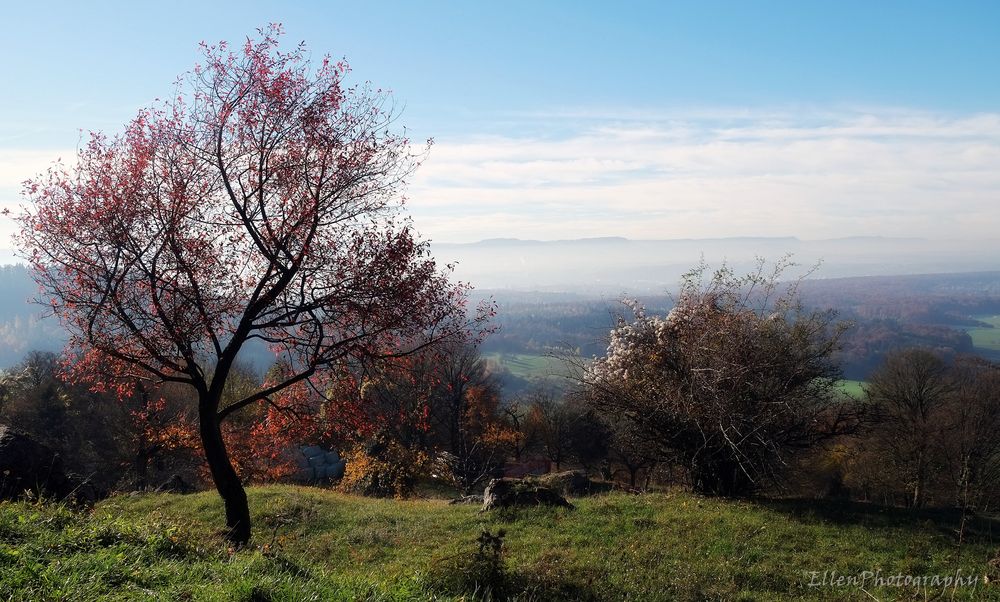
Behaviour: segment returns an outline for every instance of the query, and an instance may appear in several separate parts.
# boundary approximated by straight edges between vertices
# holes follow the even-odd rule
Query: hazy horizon
[[[772,263],[787,255],[799,266],[788,277],[810,271],[809,277],[815,279],[995,271],[1000,268],[995,259],[1000,253],[1000,240],[940,240],[870,236],[810,240],[793,237],[751,237],[660,239],[632,239],[616,235],[575,239],[537,240],[514,238],[494,238],[465,243],[431,242],[430,251],[440,266],[454,265],[453,277],[482,290],[565,292],[604,295],[608,294],[661,292],[676,285],[682,275],[703,262],[713,268],[725,263],[738,270],[751,269],[759,257]],[[20,263],[10,249],[0,249],[0,265]]]

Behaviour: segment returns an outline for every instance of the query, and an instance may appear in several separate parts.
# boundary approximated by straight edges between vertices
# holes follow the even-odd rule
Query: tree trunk
[[[650,488],[650,485],[655,467],[655,464],[646,466],[643,483],[643,492],[648,492]]]
[[[735,460],[723,458],[690,466],[694,492],[706,495],[726,497],[744,497],[753,492],[754,484],[746,475]]]
[[[150,459],[150,455],[147,449],[143,448],[136,453],[134,460],[134,468],[136,475],[136,482],[135,486],[137,490],[144,491],[148,486],[148,467]]]
[[[224,502],[228,532],[226,536],[229,541],[239,546],[244,546],[249,542],[251,535],[251,525],[249,508],[246,494],[240,479],[232,465],[225,446],[215,408],[212,404],[203,404],[200,408],[200,434],[205,455],[214,483]]]
[[[918,454],[916,476],[912,500],[912,506],[916,508],[921,508],[923,505],[925,474],[925,460],[924,462],[925,454],[922,448]]]

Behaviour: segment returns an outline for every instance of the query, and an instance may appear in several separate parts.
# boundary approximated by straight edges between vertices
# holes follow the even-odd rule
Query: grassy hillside
[[[275,486],[250,489],[250,500],[256,520],[256,538],[251,550],[232,552],[220,539],[221,509],[216,494],[121,496],[103,502],[90,514],[77,514],[60,507],[23,503],[0,503],[0,600],[160,599],[165,600],[389,600],[462,599],[455,586],[483,572],[472,563],[481,531],[505,529],[506,584],[523,599],[712,600],[873,599],[856,587],[809,587],[810,571],[857,574],[867,570],[918,575],[978,575],[978,586],[946,591],[947,599],[1000,600],[1000,586],[981,582],[999,546],[1000,525],[981,520],[970,524],[961,548],[954,532],[960,518],[953,513],[911,513],[856,504],[785,502],[726,502],[677,493],[636,496],[617,494],[577,500],[577,510],[526,510],[513,515],[480,515],[474,506],[450,506],[441,501],[378,501],[307,488]],[[880,600],[924,598],[911,587],[867,587]],[[944,590],[940,585],[926,591],[932,598]]]

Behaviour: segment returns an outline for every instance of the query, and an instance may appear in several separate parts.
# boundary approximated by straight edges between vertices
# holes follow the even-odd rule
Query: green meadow
[[[122,495],[100,502],[92,511],[74,512],[62,506],[28,502],[0,503],[0,600],[239,600],[483,600],[490,584],[511,600],[1000,600],[1000,586],[996,585],[999,523],[982,517],[963,522],[959,513],[947,511],[916,512],[856,503],[821,501],[726,501],[677,492],[640,495],[617,493],[573,500],[576,509],[526,509],[515,512],[481,514],[475,506],[452,506],[441,500],[374,500],[313,488],[267,485],[248,489],[256,530],[251,546],[239,551],[228,548],[218,527],[225,523],[216,493]],[[476,542],[484,530],[494,535],[504,530],[502,554],[483,558]],[[930,584],[930,579],[957,575],[976,580],[959,587]],[[921,585],[897,585],[884,579],[898,575],[928,577]],[[837,586],[836,576],[860,576],[873,573],[865,582]]]
[[[971,337],[974,345],[977,349],[1000,352],[1000,315],[985,315],[983,316],[972,316],[978,320],[989,324],[993,327],[977,327],[967,328],[966,330]]]
[[[866,395],[865,388],[867,384],[865,381],[844,379],[838,382],[838,388],[844,393],[858,399],[862,398]]]
[[[494,352],[483,354],[484,358],[507,368],[514,376],[528,380],[542,379],[553,376],[561,376],[566,374],[567,368],[565,362],[558,358],[545,355],[521,353]]]

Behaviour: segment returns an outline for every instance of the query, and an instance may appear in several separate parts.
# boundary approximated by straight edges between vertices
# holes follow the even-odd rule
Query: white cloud
[[[52,150],[0,148],[0,213],[5,209],[13,212],[17,211],[21,203],[20,195],[22,182],[43,172],[57,159],[62,158],[68,161],[76,156],[75,150],[69,149]],[[11,246],[11,236],[17,227],[11,218],[0,215],[0,249]]]
[[[409,204],[419,230],[437,241],[469,241],[493,237],[571,238],[580,236],[617,235],[639,238],[679,238],[794,235],[808,239],[858,235],[919,236],[934,238],[993,238],[1000,223],[1000,114],[952,116],[888,109],[878,111],[798,114],[771,112],[704,113],[685,120],[676,116],[644,122],[637,116],[624,121],[588,115],[579,131],[559,136],[493,136],[439,141],[414,179]]]
[[[76,151],[72,149],[45,150],[31,149],[0,148],[0,189],[5,191],[12,190],[18,194],[22,182],[43,172],[58,159],[62,159],[67,162],[76,157]]]
[[[1000,114],[947,115],[895,108],[841,110],[811,107],[796,109],[746,110],[709,109],[689,112],[581,111],[514,116],[510,135],[469,136],[438,140],[407,193],[418,231],[440,243],[507,237],[550,239],[616,235],[637,238],[710,238],[730,236],[795,236],[810,238],[871,235],[993,239],[1000,227]],[[0,149],[0,208],[17,209],[21,181],[41,172],[57,158],[72,159],[75,150]],[[14,222],[0,217],[0,247],[9,247]]]

